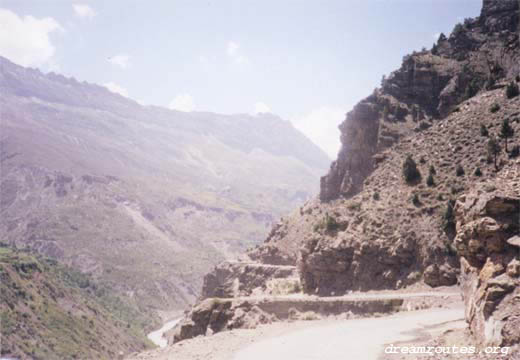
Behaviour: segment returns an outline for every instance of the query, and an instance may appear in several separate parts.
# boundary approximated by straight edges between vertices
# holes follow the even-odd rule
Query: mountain
[[[4,58],[0,58],[0,152],[1,156],[0,193],[0,241],[21,248],[32,249],[107,282],[142,306],[165,310],[179,309],[192,302],[199,292],[202,275],[219,261],[236,255],[264,238],[274,219],[296,207],[318,191],[318,179],[326,170],[328,159],[323,152],[288,122],[270,114],[250,115],[222,115],[204,112],[185,113],[152,106],[142,106],[103,87],[16,65]]]
[[[14,250],[0,245],[0,302],[2,333],[0,356],[14,357],[24,359],[115,359],[121,352],[128,353],[153,347],[144,334],[144,325],[150,323],[150,316],[157,322],[153,314],[144,314],[133,305],[114,295],[111,289],[97,284],[88,276],[60,264],[54,260],[26,252]]]
[[[253,252],[259,259],[267,254],[278,253],[278,258],[300,259],[303,284],[308,291],[328,295],[354,289],[362,290],[403,287],[421,280],[432,286],[456,284],[459,262],[453,244],[454,230],[451,226],[445,227],[447,206],[477,183],[496,176],[494,164],[488,162],[487,145],[490,136],[498,135],[502,121],[507,118],[518,133],[519,98],[508,99],[505,88],[512,82],[515,87],[520,73],[520,50],[518,36],[519,10],[517,1],[484,0],[481,16],[456,25],[449,38],[442,34],[431,50],[425,50],[405,56],[401,67],[383,79],[381,87],[355,106],[340,126],[342,147],[326,176],[322,177],[319,198],[310,202],[276,226],[265,245]],[[408,183],[403,176],[403,164],[409,154],[421,173],[418,178]],[[499,170],[515,160],[502,153]],[[481,127],[487,128],[488,136],[481,136]],[[481,176],[474,175],[477,167],[481,170]],[[431,172],[433,183],[426,183]]]
[[[206,277],[205,288],[211,297],[239,297],[245,303],[244,297],[261,292],[269,294],[273,284],[292,281],[291,289],[302,288],[303,293],[313,295],[308,302],[325,297],[345,295],[352,291],[395,290],[413,286],[421,288],[460,285],[466,308],[466,320],[478,344],[489,346],[520,346],[518,331],[520,312],[517,301],[520,297],[520,227],[518,221],[520,217],[520,45],[519,41],[520,7],[518,0],[484,0],[480,16],[457,25],[448,38],[442,34],[432,49],[413,53],[404,57],[401,67],[383,79],[381,86],[354,107],[340,126],[342,147],[328,174],[321,178],[320,195],[276,223],[264,243],[248,252],[253,262],[236,269],[222,264]],[[201,303],[184,322],[176,338],[195,329],[201,308],[210,319],[220,319],[218,313],[224,313],[222,302],[212,301],[216,305],[209,310]],[[294,279],[280,273],[280,269],[296,265],[299,283],[294,286]],[[242,271],[246,267],[265,269],[253,274]],[[246,292],[248,283],[255,284],[255,289]],[[227,315],[232,320],[240,314]]]

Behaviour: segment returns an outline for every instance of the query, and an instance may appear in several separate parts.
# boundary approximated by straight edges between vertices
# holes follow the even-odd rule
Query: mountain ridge
[[[141,306],[165,310],[180,309],[194,300],[199,290],[203,275],[218,261],[235,256],[264,237],[274,218],[300,204],[318,190],[317,178],[326,170],[327,155],[290,124],[273,115],[225,115],[200,112],[185,113],[158,107],[142,106],[102,87],[51,73],[46,75],[37,70],[24,68],[0,57],[0,118],[2,131],[0,141],[1,164],[0,185],[2,242],[19,247],[28,247],[100,278],[106,278],[123,294],[136,299]]]

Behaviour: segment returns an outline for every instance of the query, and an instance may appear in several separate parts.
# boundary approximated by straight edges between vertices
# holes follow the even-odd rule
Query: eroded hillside
[[[37,70],[22,68],[0,57],[1,177],[1,241],[19,247],[28,247],[111,283],[124,294],[136,299],[142,306],[163,309],[179,309],[193,301],[199,292],[202,275],[219,261],[239,253],[264,238],[274,219],[300,204],[318,191],[318,178],[326,171],[327,156],[287,122],[269,114],[251,115],[221,115],[201,112],[185,113],[149,106],[145,107],[99,86],[80,82],[53,73],[44,74]]]
[[[506,86],[519,80],[518,1],[485,1],[481,16],[457,25],[448,39],[442,34],[433,49],[406,56],[401,68],[384,80],[381,88],[355,106],[341,126],[342,148],[328,175],[322,178],[320,198],[312,201],[276,225],[264,244],[250,253],[253,258],[269,263],[299,262],[303,286],[307,292],[328,295],[354,290],[398,288],[420,281],[433,286],[456,284],[459,266],[457,254],[452,242],[455,230],[448,207],[452,207],[456,198],[473,187],[475,183],[495,177],[518,160],[502,147],[496,168],[488,153],[488,138],[498,136],[503,120],[508,120],[518,135],[520,107],[519,98],[506,96]],[[409,154],[417,164],[421,176],[408,183],[403,176],[403,164]],[[509,151],[519,141],[514,139],[509,143]]]

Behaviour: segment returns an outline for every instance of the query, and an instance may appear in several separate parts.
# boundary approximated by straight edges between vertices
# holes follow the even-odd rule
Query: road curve
[[[357,319],[298,330],[284,334],[280,336],[259,341],[240,350],[234,355],[233,360],[315,360],[359,359],[368,360],[375,360],[382,355],[385,344],[415,339],[414,331],[429,326],[439,325],[444,323],[464,319],[464,313],[462,308],[456,309],[432,309],[410,312],[402,312],[386,317]]]

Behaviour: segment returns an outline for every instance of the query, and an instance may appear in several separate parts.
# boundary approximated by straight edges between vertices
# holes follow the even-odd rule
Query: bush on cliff
[[[512,82],[509,83],[506,89],[506,95],[508,99],[511,99],[519,95],[520,94],[520,90],[518,84],[512,81]]]
[[[412,155],[408,155],[404,163],[403,164],[403,175],[407,183],[410,183],[419,179],[420,179],[421,175],[417,167],[416,163],[411,156]]]

